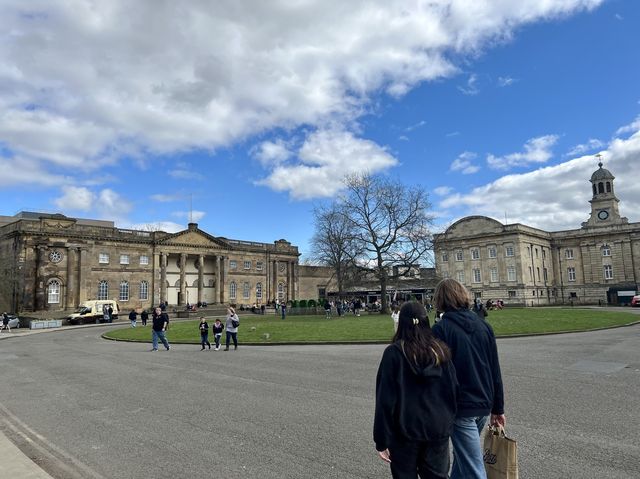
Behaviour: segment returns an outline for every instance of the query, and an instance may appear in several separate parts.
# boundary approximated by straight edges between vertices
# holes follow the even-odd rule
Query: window
[[[539,253],[538,248],[533,249],[535,250],[535,257],[537,258],[539,257]]]
[[[568,259],[572,259],[574,258],[573,249],[566,249],[565,252],[565,258]]]
[[[477,260],[480,259],[480,253],[479,249],[475,248],[471,250],[471,256],[473,260]]]
[[[120,257],[120,264],[128,265],[129,263],[129,255],[127,254],[121,254]]]
[[[607,256],[605,257],[611,256],[611,250],[609,246],[607,245],[606,245],[602,247],[602,256]]]
[[[47,291],[48,299],[48,304],[58,304],[60,301],[60,293],[61,285],[58,280],[53,280],[49,282]]]
[[[121,281],[120,283],[119,296],[119,300],[122,301],[128,301],[129,299],[129,283],[126,281]]]
[[[516,291],[514,290],[509,290],[508,293],[508,297],[512,299],[515,298],[516,298]]]
[[[604,276],[605,280],[609,280],[613,279],[613,276],[612,265],[604,265]]]
[[[528,267],[530,280],[533,280],[533,276],[532,267],[530,266]]]
[[[236,281],[232,281],[229,286],[229,291],[230,299],[236,299],[237,290],[237,286],[235,282]]]
[[[251,268],[251,261],[244,261],[244,269],[246,270],[250,270]]]
[[[444,262],[448,262],[448,254],[449,253],[445,252],[443,253],[442,254],[442,261]]]
[[[539,282],[541,279],[540,272],[540,268],[538,267],[536,267],[537,279]]]
[[[536,290],[533,290],[532,292],[532,296],[536,296]]]
[[[507,245],[505,249],[505,256],[509,257],[513,257],[514,255],[514,249],[513,245]]]
[[[516,281],[516,270],[515,266],[508,266],[507,269],[507,280],[510,281]]]
[[[545,259],[546,259],[546,252],[544,248],[542,248],[542,258]]]
[[[250,297],[250,286],[248,282],[244,282],[243,285],[243,299],[249,299]]]
[[[105,280],[99,281],[97,298],[99,300],[104,300],[108,299],[108,282]]]
[[[576,272],[574,267],[571,267],[567,268],[568,277],[568,281],[574,282],[576,279]]]
[[[148,282],[143,280],[140,284],[140,292],[139,296],[140,300],[148,300]]]
[[[575,292],[570,292],[570,298],[577,298],[577,293]]]
[[[230,260],[229,262],[229,266],[230,270],[236,270],[237,268],[237,264],[236,260]]]
[[[463,261],[463,251],[461,250],[457,250],[455,256],[456,254],[456,261]]]
[[[481,281],[481,274],[480,269],[473,269],[473,282],[476,283],[480,283]]]
[[[102,264],[108,264],[109,262],[109,254],[107,253],[100,253],[99,256],[99,263]]]
[[[279,300],[283,300],[284,298],[284,285],[283,283],[279,283],[277,289],[278,298]]]
[[[488,252],[489,258],[496,258],[497,256],[497,251],[495,246],[492,246],[488,248]]]
[[[609,193],[612,191],[611,188],[611,184],[610,182],[606,182],[606,192]]]
[[[497,267],[492,267],[490,270],[490,281],[493,282],[498,282],[498,271]]]
[[[531,249],[528,245],[527,248],[527,257],[531,257]]]
[[[261,300],[262,298],[262,283],[257,283],[256,286],[256,298],[257,300]]]
[[[444,271],[443,274],[443,278],[446,279],[450,278],[450,273],[448,271]]]
[[[548,272],[547,268],[543,268],[543,277],[545,282],[548,281]]]
[[[139,264],[142,265],[148,265],[149,263],[149,257],[145,255],[140,255]]]
[[[258,271],[262,271],[263,269],[263,262],[259,261],[257,261],[256,264],[256,270]]]
[[[465,279],[465,276],[464,271],[457,271],[457,281],[461,283],[464,283]]]

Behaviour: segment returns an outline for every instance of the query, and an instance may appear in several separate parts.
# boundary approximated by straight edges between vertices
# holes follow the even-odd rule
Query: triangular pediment
[[[228,247],[228,245],[225,241],[221,240],[199,230],[187,230],[176,233],[161,240],[159,243],[165,245],[195,246],[208,247]]]

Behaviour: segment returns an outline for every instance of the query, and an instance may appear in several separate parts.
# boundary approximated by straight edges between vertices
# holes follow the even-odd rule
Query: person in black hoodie
[[[470,310],[471,297],[467,289],[459,282],[449,278],[440,282],[436,287],[434,295],[435,308],[444,312],[442,318],[433,328],[433,334],[448,345],[456,371],[459,387],[456,416],[453,428],[452,439],[454,458],[450,479],[463,479],[486,478],[480,439],[480,435],[490,415],[490,424],[505,426],[503,387],[496,343],[494,333],[489,323]]]
[[[446,478],[449,470],[449,440],[456,411],[457,387],[456,376],[448,347],[432,334],[426,310],[417,302],[404,303],[400,311],[398,329],[391,344],[385,350],[378,370],[376,384],[376,401],[373,436],[378,455],[385,461],[390,463],[392,478]]]

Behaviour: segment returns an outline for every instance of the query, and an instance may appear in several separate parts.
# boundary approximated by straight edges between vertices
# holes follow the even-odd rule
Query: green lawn
[[[284,321],[273,315],[262,316],[250,314],[241,315],[241,324],[238,336],[240,343],[262,343],[260,344],[295,342],[344,342],[373,341],[386,342],[390,340],[393,333],[392,320],[388,315],[366,314],[360,317],[349,316],[327,320],[324,316],[289,316]],[[626,324],[640,320],[640,316],[625,311],[613,312],[593,309],[527,308],[508,308],[501,311],[491,311],[488,318],[497,335],[540,333],[594,329]],[[198,321],[173,321],[166,336],[172,343],[199,343]],[[125,328],[109,331],[103,336],[114,339],[148,341],[151,337],[151,330],[149,325],[145,328]],[[264,338],[265,333],[269,335],[269,339]],[[213,320],[208,318],[211,327]]]

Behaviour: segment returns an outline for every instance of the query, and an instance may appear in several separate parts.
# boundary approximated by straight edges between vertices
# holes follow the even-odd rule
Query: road
[[[239,347],[238,351],[199,351],[199,346],[176,345],[169,351],[149,352],[150,345],[107,341],[100,338],[101,327],[26,336],[0,341],[0,429],[54,478],[192,478],[216,476],[226,478],[359,478],[390,477],[387,466],[377,459],[371,439],[375,374],[384,345]],[[507,433],[518,440],[521,477],[546,479],[571,477],[621,479],[640,477],[640,325],[606,331],[498,340],[506,392]]]

